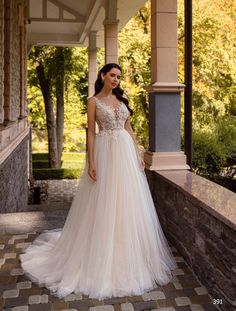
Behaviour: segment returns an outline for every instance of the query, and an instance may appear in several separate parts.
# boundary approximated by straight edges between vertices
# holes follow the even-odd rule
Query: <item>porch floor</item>
[[[44,204],[31,206],[34,211],[29,212],[6,214],[0,214],[0,310],[10,311],[51,311],[56,310],[73,311],[77,310],[82,311],[139,311],[143,310],[162,311],[200,311],[204,310],[209,311],[217,309],[208,293],[206,289],[199,281],[189,268],[183,259],[175,248],[170,247],[178,265],[177,269],[173,271],[173,278],[170,283],[165,286],[158,286],[151,291],[141,296],[130,296],[119,298],[113,298],[100,301],[96,299],[90,299],[87,295],[79,294],[72,294],[60,299],[50,294],[49,290],[44,287],[40,287],[27,278],[20,267],[19,256],[23,249],[29,245],[43,230],[57,228],[63,226],[75,190],[78,185],[78,181],[49,181],[49,198]]]

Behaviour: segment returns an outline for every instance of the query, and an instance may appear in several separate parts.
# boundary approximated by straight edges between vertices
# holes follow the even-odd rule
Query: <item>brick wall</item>
[[[0,203],[0,213],[26,211],[28,206],[27,205],[28,198],[27,181],[27,160],[28,140],[27,136],[15,149],[11,154],[0,166]]]
[[[222,310],[229,311],[235,310],[236,302],[236,223],[232,229],[231,219],[226,217],[217,217],[213,206],[208,205],[201,200],[200,196],[201,190],[205,198],[210,195],[218,201],[227,216],[227,209],[232,211],[233,216],[233,202],[235,202],[235,194],[219,186],[189,172],[193,177],[193,181],[190,174],[187,178],[181,176],[185,189],[165,178],[158,173],[147,171],[148,179],[158,215],[164,231],[167,237],[178,250],[192,269],[207,288],[212,297],[216,299],[221,299],[219,306]],[[192,195],[193,189],[196,189],[196,196]],[[227,197],[231,196],[233,199],[227,202]],[[230,212],[227,217],[230,217]]]

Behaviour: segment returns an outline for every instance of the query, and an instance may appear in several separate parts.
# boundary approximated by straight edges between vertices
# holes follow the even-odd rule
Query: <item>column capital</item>
[[[97,49],[97,31],[91,31],[89,35],[89,44],[88,49],[89,51],[93,51]]]
[[[177,82],[156,82],[146,87],[145,88],[148,93],[179,93],[184,91],[185,85]]]

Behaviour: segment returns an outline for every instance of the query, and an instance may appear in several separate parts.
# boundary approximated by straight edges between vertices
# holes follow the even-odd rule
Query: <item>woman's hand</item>
[[[139,165],[141,170],[144,170],[145,168],[145,163],[142,157],[140,155],[139,157]]]
[[[88,174],[93,181],[95,182],[96,180],[96,169],[94,164],[90,164],[88,170]]]

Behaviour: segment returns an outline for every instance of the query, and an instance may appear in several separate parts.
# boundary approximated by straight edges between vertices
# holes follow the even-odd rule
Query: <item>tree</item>
[[[236,2],[232,0],[193,0],[193,117],[194,169],[199,173],[222,174],[226,167],[230,169],[236,165],[236,87],[236,51],[235,47],[236,35],[235,29],[236,25]],[[119,62],[123,70],[122,86],[129,98],[130,104],[134,111],[131,121],[139,141],[144,147],[148,149],[148,100],[145,88],[150,84],[150,0],[127,24],[119,34]],[[65,105],[65,131],[64,138],[66,151],[78,151],[85,142],[85,136],[81,130],[82,124],[86,123],[86,106],[88,73],[87,52],[84,48],[71,48],[73,68],[69,75],[65,73],[64,97]],[[37,77],[32,60],[29,71],[30,91],[30,109],[35,114],[30,116],[32,124],[42,129],[45,119],[39,93],[34,90],[38,84]],[[178,41],[179,63],[179,81],[184,83],[184,21],[183,6],[184,0],[178,0]],[[54,54],[53,47],[47,47],[47,51],[51,49],[53,53],[45,53],[41,55],[44,66],[46,78],[50,78],[51,84],[50,90],[54,104],[56,103],[55,82],[53,78],[55,74],[50,77],[49,65]],[[104,63],[104,49],[98,49],[98,65],[99,69]],[[68,57],[64,57],[66,63]]]
[[[232,166],[236,164],[236,90],[236,51],[235,47],[236,35],[235,31],[236,23],[235,15],[236,9],[236,4],[234,0],[219,0],[213,1],[203,0],[199,1],[195,0],[193,3],[193,167],[197,172],[211,175],[224,173],[225,167]],[[179,80],[184,83],[183,71],[184,63],[184,13],[183,15],[184,4],[184,0],[179,0],[178,30],[179,34]]]
[[[67,48],[57,47],[35,47],[30,54],[30,61],[36,64],[36,71],[37,79],[35,73],[32,69],[29,73],[29,82],[31,86],[40,86],[44,100],[46,117],[46,121],[48,136],[49,167],[60,167],[63,144],[64,116],[64,97],[65,79],[69,71],[71,71],[73,66],[71,61],[72,57],[72,50]],[[54,111],[54,106],[56,107],[56,117]],[[56,106],[54,103],[54,98],[56,98]]]
[[[49,157],[49,167],[59,167],[58,156],[57,144],[56,127],[55,117],[54,113],[52,97],[50,89],[50,80],[46,78],[45,73],[44,67],[42,63],[38,63],[40,64],[36,67],[37,74],[42,92],[44,100],[45,106],[46,115],[47,127],[48,135]]]

